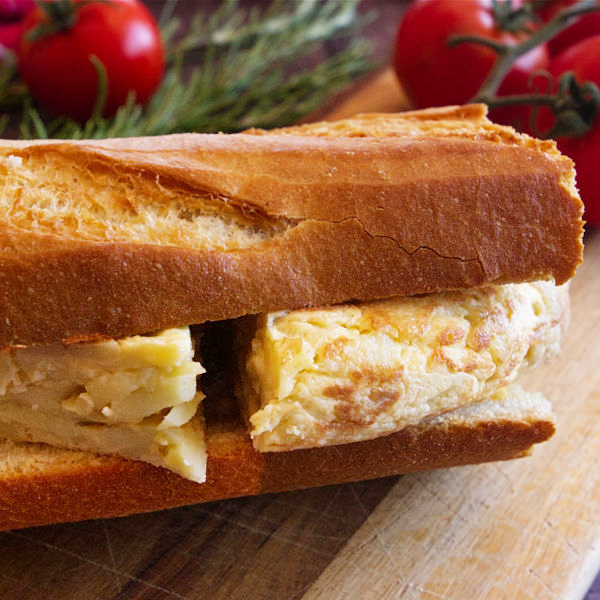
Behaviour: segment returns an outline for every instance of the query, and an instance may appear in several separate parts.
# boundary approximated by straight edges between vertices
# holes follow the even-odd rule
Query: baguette
[[[583,223],[572,163],[558,153],[553,142],[542,142],[489,122],[481,105],[389,115],[364,115],[337,123],[310,124],[267,132],[258,129],[235,135],[189,135],[101,141],[5,141],[0,147],[0,204],[6,216],[0,227],[0,350],[40,345],[41,357],[49,345],[88,343],[204,323],[204,335],[210,339],[211,323],[262,313],[539,280],[566,283],[581,262]],[[207,456],[206,483],[195,483],[156,466],[112,456],[7,440],[0,445],[0,529],[127,514],[225,498],[365,479],[420,470],[519,457],[555,432],[551,408],[541,395],[524,392],[507,375],[500,388],[475,399],[462,397],[429,413],[425,401],[412,421],[400,420],[402,429],[351,431],[340,445],[262,453],[252,441],[233,398],[231,347],[221,348],[226,364],[207,355],[211,343],[202,338],[199,348],[208,371],[201,383],[205,406]],[[516,342],[520,358],[507,354],[508,373],[521,362],[537,364],[544,335],[564,329],[568,310],[562,301],[560,313]],[[484,319],[493,331],[502,331],[514,310],[509,297],[505,317],[492,311]],[[81,421],[82,428],[110,425],[111,406],[93,406],[97,420]],[[459,330],[444,327],[431,343],[451,346]],[[449,372],[474,370],[468,359],[458,369],[450,348],[442,361]],[[494,356],[487,334],[480,333],[475,345]],[[17,429],[16,440],[36,438],[29,429]],[[76,384],[73,398],[93,396]],[[400,383],[395,396],[404,385],[400,370],[390,378]],[[517,325],[507,340],[525,334]],[[13,401],[22,402],[21,390],[12,391]],[[461,313],[459,305],[448,305],[449,312]],[[463,337],[473,335],[466,323]],[[246,412],[248,397],[240,398]]]
[[[42,344],[125,336],[169,327],[234,318],[248,314],[501,283],[553,278],[559,284],[571,278],[582,257],[582,204],[576,192],[572,162],[559,154],[552,142],[541,142],[488,122],[481,106],[362,118],[347,126],[354,138],[335,125],[271,135],[176,135],[167,137],[75,142],[5,142],[0,149],[1,206],[8,217],[0,226],[0,346]],[[389,130],[391,134],[375,138],[369,136]]]

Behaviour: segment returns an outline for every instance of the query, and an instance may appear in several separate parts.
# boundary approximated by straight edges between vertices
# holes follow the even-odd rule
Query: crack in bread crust
[[[293,226],[294,220],[267,216],[259,208],[201,188],[192,188],[184,182],[144,170],[122,168],[101,157],[88,157],[84,163],[77,156],[63,155],[53,148],[43,149],[37,147],[26,152],[8,155],[21,161],[18,169],[10,169],[0,162],[0,185],[4,191],[0,203],[8,223],[17,229],[88,241],[149,243],[201,249],[209,248],[229,250],[251,247],[274,238]]]

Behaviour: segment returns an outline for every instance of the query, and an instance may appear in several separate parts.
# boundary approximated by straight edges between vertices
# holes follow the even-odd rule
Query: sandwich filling
[[[260,451],[283,451],[354,442],[386,435],[421,421],[483,400],[558,352],[562,333],[568,319],[568,289],[550,281],[507,285],[350,305],[267,314],[256,318],[241,344],[249,348],[242,364],[240,394],[242,409],[249,423],[254,445]]]
[[[189,328],[167,330],[154,334],[100,342],[4,349],[0,353],[0,436],[19,441],[43,442],[57,446],[119,455],[164,467],[197,482],[205,481],[206,455],[203,421],[198,407],[203,396],[196,388],[196,377],[205,371],[193,358],[194,352]]]
[[[238,321],[240,352],[239,400],[256,450],[283,451],[354,442],[386,435],[425,420],[487,402],[487,409],[505,401],[514,380],[558,352],[562,333],[568,319],[568,289],[549,282],[535,282],[331,307],[266,314]],[[0,352],[0,436],[17,441],[44,442],[55,446],[112,454],[161,466],[199,483],[205,480],[207,456],[204,425],[200,404],[203,394],[197,390],[196,379],[205,369],[196,361],[189,327],[95,343],[7,348]]]

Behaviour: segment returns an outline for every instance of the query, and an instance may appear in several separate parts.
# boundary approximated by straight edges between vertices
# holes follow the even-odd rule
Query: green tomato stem
[[[47,20],[30,31],[26,33],[26,39],[32,43],[46,36],[62,32],[70,29],[74,27],[77,21],[79,11],[89,4],[110,4],[113,0],[82,0],[76,3],[72,0],[35,0],[36,5],[44,14]]]
[[[575,81],[571,87],[562,89],[557,94],[541,94],[537,93],[499,97],[496,92],[516,60],[521,56],[552,38],[569,25],[576,18],[588,13],[599,11],[600,7],[592,0],[582,0],[573,6],[561,10],[546,24],[530,34],[519,43],[512,45],[488,38],[471,35],[453,36],[448,43],[451,47],[463,43],[478,43],[494,50],[497,55],[496,60],[484,82],[470,102],[483,102],[491,108],[520,105],[549,106],[557,116],[562,112],[581,111],[583,121],[588,128],[583,131],[580,122],[572,133],[583,134],[592,127],[598,111],[597,106],[600,101],[600,94],[597,87],[591,81],[578,85]],[[589,90],[594,87],[591,101],[597,103],[590,109],[589,93],[584,101],[581,93],[576,90],[584,89]],[[562,126],[561,135],[568,133]],[[586,106],[577,104],[582,101]]]

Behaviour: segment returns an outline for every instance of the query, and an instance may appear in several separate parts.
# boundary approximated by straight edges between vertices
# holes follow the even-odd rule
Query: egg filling
[[[8,348],[0,351],[0,436],[17,441],[42,442],[57,446],[118,455],[131,459],[145,461],[171,470],[189,479],[200,482],[205,481],[206,461],[206,446],[200,404],[203,396],[196,388],[196,377],[205,371],[200,363],[193,360],[194,351],[189,328],[167,329],[158,333],[92,343]]]
[[[568,319],[568,291],[566,286],[556,287],[552,281],[501,285],[478,289],[323,308],[261,315],[255,319],[246,359],[242,361],[240,397],[255,447],[262,451],[282,451],[353,442],[382,436],[437,415],[484,400],[559,351],[561,335]]]

